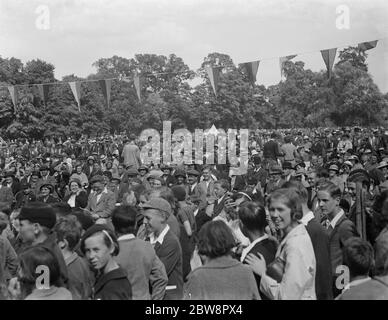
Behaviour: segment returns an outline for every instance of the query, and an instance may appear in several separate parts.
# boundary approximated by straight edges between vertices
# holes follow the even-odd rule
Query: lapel
[[[330,242],[331,240],[338,231],[340,226],[341,225],[343,221],[347,219],[345,215],[343,215],[337,222],[334,228],[329,234],[329,238]]]
[[[98,202],[97,199],[97,195],[95,195],[96,203],[97,206],[104,198],[105,194],[104,191],[101,195],[100,199],[99,200]]]

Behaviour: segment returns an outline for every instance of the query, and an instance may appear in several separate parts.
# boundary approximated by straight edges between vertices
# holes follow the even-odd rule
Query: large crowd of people
[[[140,151],[144,144],[134,135],[108,135],[98,138],[48,138],[43,141],[25,139],[3,140],[0,152],[1,183],[0,188],[0,299],[30,300],[143,299],[148,300],[213,299],[232,300],[305,299],[309,300],[388,299],[388,129],[351,127],[309,129],[251,130],[249,136],[249,165],[245,172],[229,164],[213,164],[189,162],[145,163]]]

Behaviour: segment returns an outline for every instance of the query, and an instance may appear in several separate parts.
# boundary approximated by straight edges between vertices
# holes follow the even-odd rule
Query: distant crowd
[[[205,156],[202,164],[155,161],[146,164],[139,150],[151,140],[142,142],[134,135],[108,135],[98,138],[48,138],[43,141],[25,139],[3,140],[0,152],[1,183],[0,188],[0,299],[78,300],[83,299],[144,299],[148,300],[191,299],[256,299],[306,299],[311,300],[388,299],[388,128],[340,128],[251,130],[249,136],[249,165],[245,172],[229,164],[207,164]],[[47,286],[37,286],[37,266],[47,265],[50,275]],[[338,281],[340,266],[345,266],[350,275],[342,286]]]

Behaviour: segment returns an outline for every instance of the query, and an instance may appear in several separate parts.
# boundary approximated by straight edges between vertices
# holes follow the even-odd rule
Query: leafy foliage
[[[303,61],[286,62],[284,68],[285,80],[267,88],[261,85],[252,86],[243,68],[236,66],[228,55],[220,53],[210,53],[204,60],[197,72],[190,69],[181,58],[175,55],[138,54],[131,58],[118,57],[102,58],[93,63],[96,73],[82,79],[72,75],[63,77],[62,83],[50,86],[48,101],[44,104],[34,84],[56,82],[53,65],[39,59],[28,61],[25,65],[17,58],[0,58],[0,86],[23,84],[29,87],[18,87],[19,101],[15,109],[6,87],[0,91],[0,128],[2,136],[11,138],[20,137],[41,138],[45,136],[56,135],[64,136],[97,135],[124,131],[137,133],[146,128],[162,129],[162,121],[172,120],[173,129],[186,128],[192,131],[196,128],[208,129],[213,124],[221,128],[265,128],[358,125],[385,125],[388,120],[388,94],[383,95],[374,83],[366,65],[367,53],[356,47],[349,47],[339,52],[339,61],[334,67],[332,79],[328,79],[325,71],[314,72],[305,68]],[[91,80],[122,77],[121,81],[112,81],[110,109],[105,100],[98,82],[89,81],[81,84],[81,113],[66,81]],[[222,66],[217,98],[214,93],[205,70],[206,66]],[[132,80],[136,72],[142,78],[141,101],[139,101]],[[194,87],[189,84],[197,75],[203,81]]]

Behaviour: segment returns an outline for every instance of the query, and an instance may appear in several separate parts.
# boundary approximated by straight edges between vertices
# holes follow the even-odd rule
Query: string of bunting
[[[119,76],[121,77],[102,79],[92,79],[68,82],[60,81],[50,83],[4,86],[0,86],[0,89],[7,88],[12,100],[15,110],[18,103],[18,88],[35,86],[38,88],[39,94],[44,104],[48,101],[50,86],[57,85],[68,84],[78,105],[78,110],[81,111],[81,84],[89,82],[99,82],[102,93],[107,103],[108,109],[110,106],[111,88],[113,80],[123,81],[128,83],[132,82],[135,88],[138,99],[141,103],[141,90],[145,77],[162,75],[167,74],[185,74],[192,71],[186,71],[184,72],[170,72],[148,73],[139,74],[137,71],[132,77]],[[214,93],[217,98],[219,83],[220,73],[227,65],[205,66],[205,70],[208,76]],[[245,71],[250,83],[254,86],[256,82],[257,73],[261,61],[275,58],[269,58],[239,64]],[[332,70],[337,52],[337,47],[320,51],[326,67],[329,79],[332,75]],[[375,48],[379,40],[386,39],[385,38],[359,43],[357,46],[359,50],[366,51]],[[286,62],[291,60],[297,56],[296,54],[285,56],[278,58],[281,76],[282,81],[284,77],[284,66]],[[308,53],[303,52],[298,55]]]

